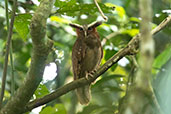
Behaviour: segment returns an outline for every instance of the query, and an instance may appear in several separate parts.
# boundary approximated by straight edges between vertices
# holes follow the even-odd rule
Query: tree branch
[[[32,19],[30,30],[31,28],[31,33],[33,44],[33,51],[31,61],[31,65],[26,78],[25,83],[22,84],[18,89],[16,93],[7,103],[2,109],[0,113],[1,114],[19,114],[23,113],[23,110],[26,104],[28,103],[34,92],[37,88],[39,84],[42,79],[43,72],[45,67],[45,62],[53,44],[45,39],[46,23],[47,18],[48,18],[52,8],[53,4],[53,0],[41,0],[40,4],[35,13]]]
[[[71,82],[59,88],[53,92],[41,98],[37,99],[36,99],[33,101],[29,102],[25,108],[25,112],[29,111],[37,107],[45,104],[67,93],[68,92],[73,90],[79,87],[83,86],[92,82],[95,80],[106,71],[114,64],[118,62],[121,58],[127,55],[137,54],[136,53],[139,46],[140,34],[138,34],[129,42],[127,46],[119,51],[112,57],[103,65],[98,69],[97,68],[97,72],[94,74],[93,78],[89,78],[88,81],[86,78],[82,78],[78,80],[74,81]],[[152,31],[152,34],[155,34],[161,30],[169,24],[170,21],[171,23],[171,16],[169,16],[159,25]]]
[[[152,1],[150,0],[140,0],[139,6],[140,8],[140,15],[142,19],[141,23],[140,24],[140,29],[142,36],[141,34],[142,39],[140,43],[140,54],[139,63],[140,67],[137,74],[136,80],[137,86],[143,89],[150,89],[151,87],[150,81],[152,65],[154,57],[154,41],[151,34],[151,25],[149,25],[152,19],[152,11],[151,7]],[[146,61],[148,61],[147,63],[143,63]]]

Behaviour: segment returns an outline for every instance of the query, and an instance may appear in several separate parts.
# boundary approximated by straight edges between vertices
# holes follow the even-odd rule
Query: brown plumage
[[[88,25],[83,25],[83,26],[76,24],[71,24],[69,25],[75,28],[76,28],[77,38],[72,50],[72,63],[74,76],[74,80],[76,80],[80,78],[88,76],[88,72],[89,73],[97,68],[99,65],[103,56],[103,52],[100,39],[96,29],[97,26],[101,25],[102,22],[95,22],[91,24],[87,26]],[[78,99],[81,104],[86,105],[89,103],[91,97],[90,92],[90,85],[86,85],[77,89],[76,92]]]

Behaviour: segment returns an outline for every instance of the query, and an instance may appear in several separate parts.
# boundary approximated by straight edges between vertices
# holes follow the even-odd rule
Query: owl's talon
[[[92,71],[90,72],[94,74],[96,71],[97,73],[97,69],[95,69]]]
[[[89,77],[93,78],[93,73],[89,73],[88,76]]]
[[[91,74],[92,78],[95,73],[96,71],[97,73],[97,69],[92,70],[89,74]]]
[[[90,78],[93,78],[93,74],[94,73],[90,72],[91,73],[87,72],[85,77],[88,81]]]
[[[84,77],[88,80],[90,79],[88,78],[93,78],[93,75],[91,73],[87,73],[86,77]]]
[[[94,71],[88,72],[87,73],[86,78],[88,81],[89,78],[93,78],[93,76],[97,70],[97,69],[92,70]]]
[[[93,77],[94,73],[95,72],[91,72],[87,75],[90,75],[90,77]]]

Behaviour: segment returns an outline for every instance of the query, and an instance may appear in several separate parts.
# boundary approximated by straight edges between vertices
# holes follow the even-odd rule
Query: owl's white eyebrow
[[[80,25],[75,23],[70,23],[69,25],[75,28],[82,28],[84,27]]]
[[[96,23],[98,22],[96,21],[93,22],[88,25],[88,28],[92,26]]]
[[[96,21],[92,22],[92,23],[88,25],[88,28],[94,26],[96,27],[102,24],[102,21]]]
[[[74,23],[70,23],[69,25],[74,28],[85,28],[86,27],[87,28],[92,27],[96,27],[102,24],[102,21],[95,21],[93,22],[87,26],[86,24],[86,26],[82,25],[84,26]]]

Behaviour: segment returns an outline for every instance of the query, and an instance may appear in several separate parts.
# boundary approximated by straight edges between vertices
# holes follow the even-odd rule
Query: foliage
[[[45,85],[40,84],[38,88],[37,89],[34,94],[36,97],[36,98],[40,98],[48,94],[49,92],[49,91]]]
[[[30,21],[32,17],[30,14],[19,14],[21,15],[17,15],[15,18],[14,27],[15,25],[16,30],[20,36],[21,38],[25,39],[26,38],[28,33],[29,33],[29,27]]]
[[[40,114],[48,114],[46,113],[53,114],[66,114],[66,112],[65,107],[61,104],[56,104],[56,105],[52,107],[50,106],[48,106],[41,111]]]
[[[56,0],[53,11],[49,18],[47,25],[47,37],[54,41],[54,51],[48,56],[48,60],[47,65],[51,62],[56,64],[57,68],[57,77],[50,81],[45,83],[42,82],[35,92],[34,95],[39,98],[53,91],[57,88],[63,85],[72,80],[71,59],[71,52],[73,44],[76,39],[74,30],[67,24],[71,22],[82,24],[89,24],[97,19],[101,19],[100,15],[94,3],[87,3],[86,0]],[[130,77],[131,71],[133,67],[133,61],[130,57],[126,57],[120,61],[116,64],[98,79],[92,86],[92,98],[91,103],[87,106],[82,106],[77,104],[76,99],[72,99],[72,96],[77,97],[72,93],[68,94],[50,103],[42,108],[40,114],[48,114],[46,113],[55,114],[64,114],[69,113],[69,110],[74,110],[80,114],[105,114],[116,113],[118,110],[118,106],[120,99],[124,96],[126,91],[128,78]],[[129,42],[132,37],[139,33],[139,24],[141,20],[138,17],[138,10],[137,1],[130,1],[132,0],[122,1],[104,0],[99,4],[107,17],[108,15],[109,21],[104,23],[99,27],[97,29],[102,40],[106,38],[109,34],[116,33],[109,39],[108,39],[103,47],[104,55],[102,62],[103,65],[108,59],[122,48]],[[36,4],[30,0],[30,4],[24,0],[20,0],[14,25],[13,40],[12,38],[13,47],[13,51],[15,71],[15,79],[16,89],[18,88],[25,78],[27,71],[29,67],[32,49],[32,42],[29,34],[30,20],[36,8]],[[154,88],[159,87],[154,84],[160,81],[158,78],[162,79],[161,72],[169,73],[165,66],[171,59],[170,52],[171,54],[171,26],[169,26],[158,34],[153,37],[156,43],[156,47],[155,58],[153,65],[153,77]],[[7,35],[7,28],[4,14],[5,10],[3,7],[4,1],[0,3],[0,56],[0,74],[2,74],[3,64],[4,63],[5,47]],[[165,1],[158,0],[153,3],[154,10],[153,19],[153,25],[155,26],[158,24],[166,17],[171,14],[166,10],[170,8],[169,4],[170,2],[165,0]],[[5,100],[9,100],[10,88],[10,74],[11,68],[9,63],[8,69],[7,84],[6,89]],[[156,7],[159,1],[162,4],[161,7]],[[160,94],[162,91],[156,89],[157,93],[155,94]],[[34,7],[23,7],[28,4]],[[51,76],[53,72],[49,72],[49,76]],[[162,102],[162,97],[159,96],[159,97]],[[135,58],[139,58],[138,54]],[[71,102],[76,102],[75,105]]]
[[[62,1],[56,0],[55,5],[57,9],[56,12],[57,13],[61,15],[73,16],[78,15],[86,14],[87,15],[93,15],[95,11],[96,12],[98,11],[96,7],[95,8],[95,4],[91,3],[92,4],[85,4],[76,2],[76,0],[70,0]],[[100,4],[100,7],[102,7],[102,9],[104,12],[105,13],[110,13],[110,10],[114,9],[111,6],[111,8],[104,5],[105,4]]]

